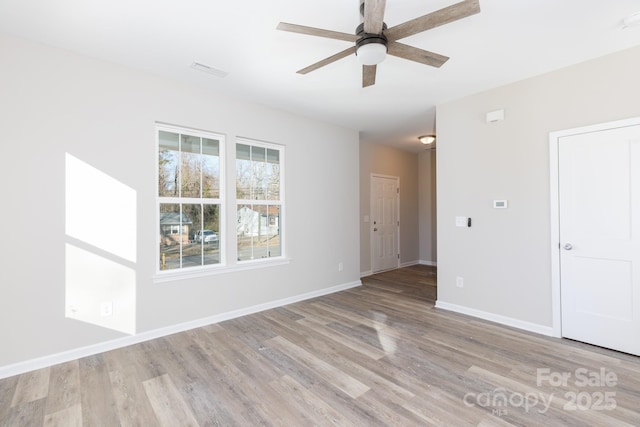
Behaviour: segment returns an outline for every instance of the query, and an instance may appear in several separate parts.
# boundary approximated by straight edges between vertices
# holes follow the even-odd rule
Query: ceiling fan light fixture
[[[361,64],[366,65],[376,65],[384,61],[386,57],[387,51],[387,47],[383,44],[371,43],[358,47],[356,53]]]
[[[431,144],[436,141],[436,136],[434,135],[424,135],[417,138],[422,142],[420,143],[427,145],[427,144]]]
[[[360,63],[363,65],[376,65],[382,62],[386,58],[387,50],[387,39],[382,35],[365,34],[363,37],[356,42],[356,54]]]

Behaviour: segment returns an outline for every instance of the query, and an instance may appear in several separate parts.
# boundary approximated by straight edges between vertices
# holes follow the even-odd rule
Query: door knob
[[[573,249],[573,247],[570,243],[566,243],[563,248],[568,251]]]

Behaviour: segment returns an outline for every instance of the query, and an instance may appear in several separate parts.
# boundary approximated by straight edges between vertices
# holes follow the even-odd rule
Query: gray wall
[[[0,287],[0,367],[123,338],[123,334],[65,317],[65,174],[65,152],[72,155],[135,190],[137,199],[137,257],[132,266],[136,279],[137,333],[144,332],[292,297],[359,281],[358,133],[236,100],[196,87],[18,39],[0,36],[0,94],[0,125],[3,165],[0,169],[3,202],[0,217],[3,226],[0,265],[2,276]],[[154,123],[158,121],[226,134],[227,150],[232,156],[236,135],[286,145],[286,217],[285,230],[290,264],[254,270],[154,284],[157,227],[155,223],[156,155]],[[229,181],[227,190],[232,195],[235,183]],[[344,263],[344,271],[338,272],[338,262]]]
[[[437,108],[438,149],[437,180],[438,200],[438,302],[452,305],[462,311],[474,311],[545,328],[552,326],[550,265],[549,132],[636,116],[640,116],[640,82],[637,77],[640,66],[640,48],[634,48],[445,104]],[[505,109],[505,120],[497,123],[485,123],[485,113],[497,109]],[[468,216],[473,218],[473,228],[456,228],[454,216]],[[492,209],[493,199],[509,199],[509,208],[505,210]],[[456,276],[464,277],[464,288],[456,287]]]
[[[419,220],[418,213],[419,209],[418,194],[418,158],[416,154],[395,149],[384,145],[361,142],[360,147],[360,254],[360,266],[362,275],[371,274],[371,258],[370,223],[364,223],[364,216],[370,216],[370,181],[372,173],[400,177],[400,261],[401,265],[415,264],[420,260],[419,237]]]
[[[419,163],[419,180],[418,184],[419,198],[419,233],[420,239],[419,243],[420,263],[430,265],[437,265],[437,218],[436,209],[437,205],[436,200],[436,150],[426,150],[419,153],[418,157]]]

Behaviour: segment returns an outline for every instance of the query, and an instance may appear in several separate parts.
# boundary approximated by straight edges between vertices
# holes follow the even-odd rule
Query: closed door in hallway
[[[371,224],[372,260],[372,271],[376,272],[398,267],[399,261],[398,241],[399,231],[399,217],[398,213],[399,189],[399,179],[394,177],[372,176],[371,181]]]

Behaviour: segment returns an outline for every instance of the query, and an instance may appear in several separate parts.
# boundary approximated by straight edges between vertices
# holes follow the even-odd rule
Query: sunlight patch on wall
[[[136,191],[88,164],[67,153],[65,161],[65,228],[68,241],[65,250],[65,317],[130,334],[135,334],[136,320],[136,274],[135,270],[137,234]]]
[[[77,239],[132,262],[136,262],[136,191],[84,162],[67,153],[66,158],[66,234]]]
[[[71,318],[107,328],[130,334],[135,334],[136,310],[136,275],[133,269],[66,243],[66,317]]]

